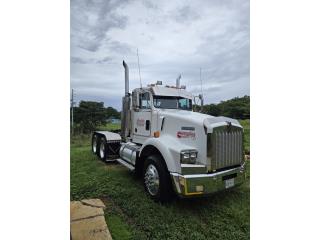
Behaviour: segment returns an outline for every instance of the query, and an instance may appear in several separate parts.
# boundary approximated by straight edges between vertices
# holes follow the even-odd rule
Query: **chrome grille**
[[[220,128],[215,130],[211,133],[208,134],[207,149],[208,152],[207,157],[208,157],[209,169],[214,170],[227,167],[241,164],[243,156],[243,134],[241,128],[233,127],[227,131],[225,127]]]

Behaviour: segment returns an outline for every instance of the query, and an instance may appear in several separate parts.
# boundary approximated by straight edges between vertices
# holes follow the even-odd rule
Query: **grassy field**
[[[103,200],[107,206],[105,217],[114,240],[138,239],[249,239],[249,229],[250,223],[249,218],[250,212],[249,207],[250,203],[249,171],[250,165],[247,161],[247,170],[248,179],[242,186],[204,198],[190,199],[176,199],[172,202],[167,204],[162,204],[156,203],[149,199],[144,190],[142,181],[136,178],[131,172],[120,165],[101,162],[91,153],[90,144],[90,139],[88,135],[74,137],[71,141],[71,200],[77,200],[87,198],[99,198]],[[249,128],[249,121],[241,123],[247,128]]]
[[[120,130],[121,128],[120,124],[108,123],[107,123],[104,125],[99,126],[97,130],[107,131]]]

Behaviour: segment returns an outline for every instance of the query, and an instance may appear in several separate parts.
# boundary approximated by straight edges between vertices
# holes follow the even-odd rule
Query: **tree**
[[[219,106],[214,104],[209,104],[211,105],[204,105],[203,109],[204,113],[214,116],[219,116],[221,112],[221,110]]]
[[[96,126],[98,126],[104,123],[107,118],[107,112],[105,108],[104,107],[104,103],[102,102],[85,101],[81,101],[79,105],[79,107],[75,107],[74,110],[74,122],[79,125],[80,131],[80,132],[87,133],[92,131],[98,127]]]
[[[120,111],[119,113],[116,109],[115,109],[111,107],[107,107],[106,110],[107,117],[109,118],[113,117],[112,118],[120,119],[121,117]]]
[[[100,126],[106,123],[107,119],[112,117],[115,118],[119,119],[121,117],[121,113],[117,111],[117,110],[111,107],[109,107],[105,108],[103,102],[86,101],[80,101],[79,107],[74,107],[74,122],[76,126],[76,132],[81,133],[89,133],[96,129]]]
[[[204,105],[203,109],[205,113],[214,116],[224,116],[239,119],[249,119],[250,117],[250,96],[244,96],[242,97],[237,97],[226,101],[222,101],[218,104],[212,104]]]

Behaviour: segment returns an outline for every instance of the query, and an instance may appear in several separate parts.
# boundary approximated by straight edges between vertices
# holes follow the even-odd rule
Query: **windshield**
[[[193,100],[180,97],[161,96],[153,96],[153,101],[154,107],[158,108],[167,109],[175,109],[192,110],[192,101]]]

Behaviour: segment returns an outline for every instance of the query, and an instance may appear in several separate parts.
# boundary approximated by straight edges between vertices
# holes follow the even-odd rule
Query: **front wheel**
[[[171,200],[173,191],[172,190],[172,185],[170,179],[169,173],[163,162],[162,158],[158,155],[152,155],[147,158],[144,165],[144,169],[143,173],[144,179],[144,186],[146,191],[150,197],[156,201],[166,202]]]

